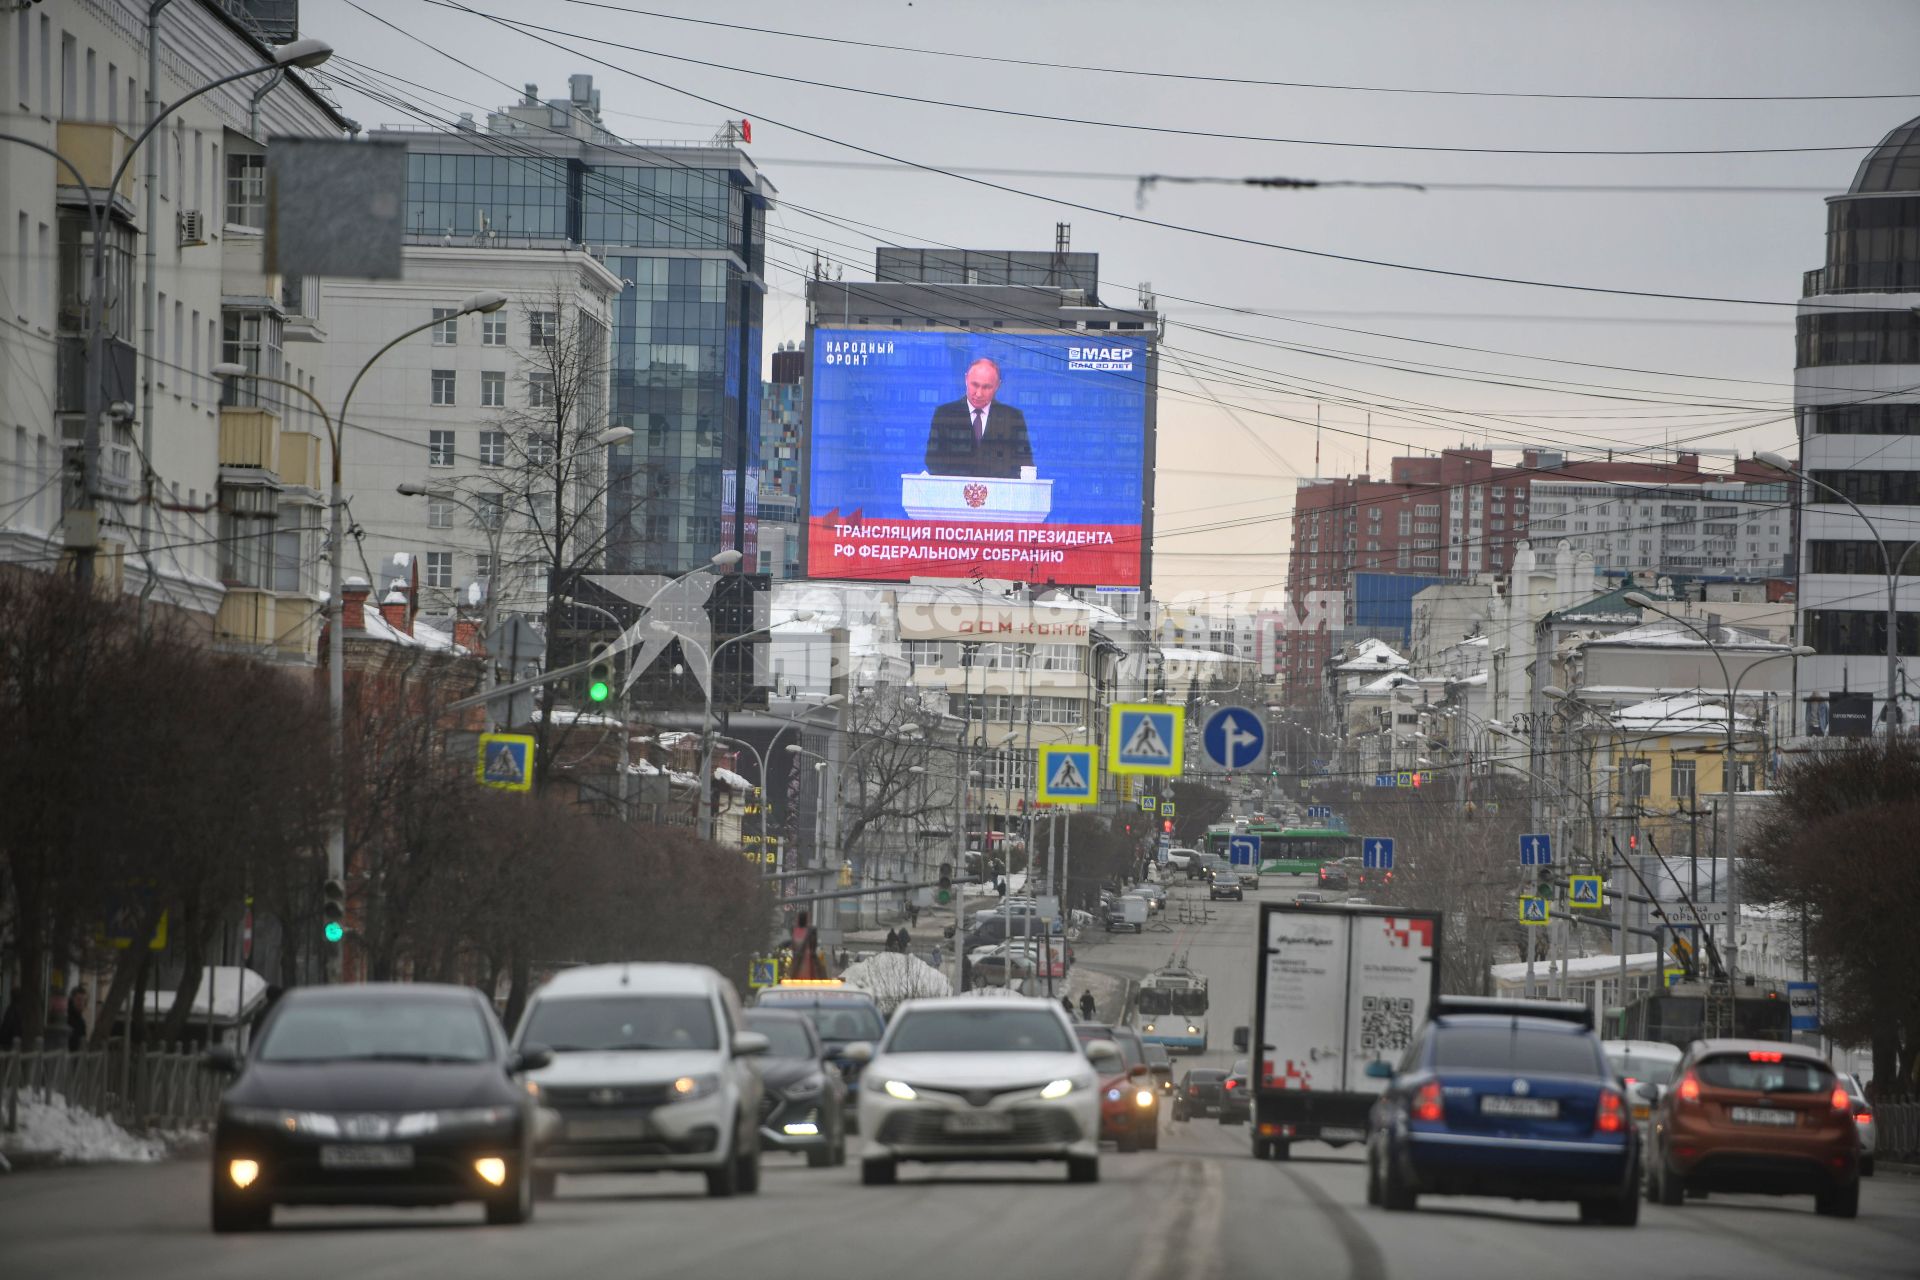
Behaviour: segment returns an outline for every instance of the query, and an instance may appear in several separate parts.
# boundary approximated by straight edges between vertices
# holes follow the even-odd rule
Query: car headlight
[[[682,1076],[671,1082],[675,1101],[689,1101],[707,1096],[717,1091],[720,1086],[720,1077],[716,1074],[693,1076]]]
[[[1155,1024],[1150,1022],[1145,1025],[1144,1030],[1147,1032],[1153,1032],[1155,1029]]]
[[[1076,1083],[1071,1079],[1063,1078],[1052,1081],[1041,1090],[1040,1097],[1050,1100],[1065,1097],[1076,1088]]]
[[[484,1107],[410,1113],[395,1117],[394,1136],[399,1137],[418,1137],[445,1130],[495,1128],[507,1125],[514,1117],[514,1109],[506,1107]]]
[[[1122,1096],[1122,1091],[1117,1088],[1110,1088],[1107,1092],[1107,1098],[1112,1101],[1118,1101]]]
[[[1198,1034],[1198,1029],[1196,1026],[1189,1024],[1186,1029],[1188,1034]]]
[[[781,1091],[788,1097],[804,1097],[816,1094],[825,1086],[824,1077],[816,1074],[802,1078],[782,1088]]]
[[[895,1099],[905,1101],[918,1100],[918,1094],[912,1087],[904,1082],[896,1080],[887,1080],[883,1086],[884,1092]]]
[[[1135,1094],[1135,1101],[1137,1106],[1145,1108],[1154,1105],[1155,1097],[1153,1091],[1142,1089]]]

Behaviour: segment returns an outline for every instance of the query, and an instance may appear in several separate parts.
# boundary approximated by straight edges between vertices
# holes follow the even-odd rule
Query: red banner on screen
[[[809,577],[864,580],[901,580],[909,577],[1000,578],[1074,585],[1139,586],[1140,527],[1133,525],[929,521],[906,519],[868,520],[831,514],[810,519],[807,572]]]

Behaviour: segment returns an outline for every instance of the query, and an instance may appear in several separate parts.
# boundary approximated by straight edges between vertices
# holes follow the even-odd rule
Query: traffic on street
[[[1178,1051],[1171,1106],[1128,1073],[1140,1040],[1123,1024],[1072,1022],[1054,1004],[965,1000],[906,1007],[878,1044],[860,1042],[861,1133],[844,1136],[846,1164],[761,1141],[758,1179],[738,1179],[733,1199],[713,1200],[713,1177],[668,1156],[557,1156],[534,1167],[558,1169],[523,1227],[492,1206],[394,1209],[357,1204],[276,1206],[270,1230],[217,1237],[208,1231],[208,1186],[222,1206],[236,1137],[219,1138],[212,1156],[149,1165],[66,1169],[0,1182],[0,1228],[11,1276],[103,1275],[132,1251],[152,1277],[328,1276],[337,1274],[592,1275],[633,1265],[688,1274],[750,1274],[785,1267],[843,1276],[975,1274],[982,1251],[1020,1258],[1023,1271],[1150,1280],[1266,1274],[1282,1240],[1288,1275],[1378,1278],[1531,1274],[1611,1277],[1627,1270],[1793,1277],[1830,1273],[1840,1257],[1849,1276],[1910,1276],[1920,1249],[1920,1178],[1894,1174],[1858,1182],[1858,1218],[1823,1217],[1806,1198],[1727,1191],[1669,1204],[1655,1185],[1630,1231],[1587,1225],[1574,1204],[1503,1197],[1537,1193],[1531,1185],[1451,1183],[1408,1214],[1378,1203],[1366,1144],[1296,1141],[1285,1161],[1256,1159],[1252,1114],[1226,1100],[1237,1053],[1229,1043]],[[549,1106],[574,1093],[724,1075],[713,1022],[687,1017],[681,979],[658,995],[648,966],[633,965],[627,980],[579,977],[547,998],[587,1002],[528,1027],[555,1040],[518,1062]],[[1210,921],[1173,934],[1123,935],[1090,950],[1084,963],[1138,985],[1176,949],[1187,971],[1206,976],[1212,1014],[1221,1024],[1249,1017],[1255,997],[1256,933],[1263,903],[1288,903],[1308,878],[1281,876],[1244,902],[1219,905]],[[810,1085],[829,1049],[785,997],[744,1014],[754,1040],[733,1046],[745,1090],[781,1089],[780,1115],[794,1115],[795,1084]],[[915,1115],[981,1115],[964,1100],[975,1090],[1002,1099],[1018,1088],[1060,1089],[1057,1148],[1018,1097],[1020,1135],[986,1126],[946,1132]],[[388,1038],[367,1047],[391,1083],[396,1062],[494,1054],[478,1012],[471,1033],[428,1029],[440,1052],[403,1048],[387,1015],[374,1022]],[[283,1075],[315,1050],[293,1040],[314,1030],[291,1020],[254,1055]],[[278,1101],[298,1116],[344,1105],[373,1109],[389,1100],[339,1091]],[[1511,1013],[1445,1014],[1475,1040],[1511,1041]],[[659,1064],[613,1069],[617,1044],[667,1045]],[[422,998],[367,988],[358,997],[412,1018]],[[1549,1038],[1573,1045],[1579,1025],[1545,1023]],[[284,1178],[266,1148],[255,1149],[264,1166],[253,1177]],[[387,1083],[394,1094],[434,1105],[411,1084]],[[1119,1089],[1125,1124],[1111,1122],[1107,1094]],[[563,1077],[545,1063],[589,1055]],[[978,1144],[1019,1139],[988,1161]],[[1075,1046],[1103,1041],[1108,1052],[1089,1061]],[[1204,890],[1176,884],[1173,896],[1204,900]],[[1441,1062],[1474,1050],[1439,1048]]]

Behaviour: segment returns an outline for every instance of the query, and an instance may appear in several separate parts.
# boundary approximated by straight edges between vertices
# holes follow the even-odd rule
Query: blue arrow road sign
[[[1260,716],[1248,708],[1237,706],[1226,706],[1214,711],[1205,721],[1201,740],[1204,753],[1212,767],[1229,771],[1253,767],[1265,753],[1266,733],[1264,723]]]
[[[1245,834],[1236,834],[1230,837],[1229,848],[1230,864],[1234,866],[1254,866],[1260,861],[1261,837],[1257,835]]]
[[[1389,870],[1394,866],[1394,842],[1393,838],[1377,837],[1364,837],[1363,842],[1363,868]]]
[[[1520,859],[1522,866],[1548,866],[1552,864],[1552,845],[1550,835],[1542,833],[1524,834],[1519,837]]]
[[[1331,817],[1330,806],[1320,805],[1307,806],[1306,815],[1310,819],[1323,820]]]

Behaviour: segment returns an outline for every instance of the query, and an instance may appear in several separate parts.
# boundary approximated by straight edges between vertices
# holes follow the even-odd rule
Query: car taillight
[[[1857,1122],[1861,1124],[1870,1124],[1874,1118],[1870,1110],[1859,1110],[1854,1112],[1854,1117]]]
[[[1625,1107],[1622,1095],[1611,1090],[1601,1092],[1594,1128],[1596,1132],[1606,1134],[1615,1134],[1623,1132],[1626,1126]]]
[[[1198,1086],[1190,1086],[1188,1091],[1190,1096],[1197,1096],[1200,1090]]]
[[[1688,1103],[1698,1103],[1700,1099],[1700,1083],[1697,1075],[1690,1070],[1681,1080],[1676,1090],[1678,1098],[1682,1101]]]
[[[1411,1111],[1414,1119],[1429,1122],[1443,1121],[1444,1115],[1440,1085],[1436,1082],[1429,1082],[1418,1089],[1413,1098]]]
[[[1231,1090],[1235,1088],[1237,1083],[1234,1079],[1229,1078],[1224,1083],[1224,1089]]]
[[[1830,1096],[1830,1105],[1833,1111],[1844,1113],[1852,1112],[1852,1100],[1845,1086],[1836,1084]]]
[[[1771,1063],[1779,1063],[1783,1061],[1783,1054],[1778,1051],[1760,1051],[1756,1050],[1748,1053],[1749,1060],[1754,1062]]]

